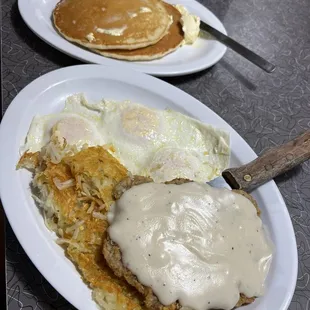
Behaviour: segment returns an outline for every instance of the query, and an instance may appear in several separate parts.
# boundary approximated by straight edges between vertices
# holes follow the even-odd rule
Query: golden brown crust
[[[137,278],[128,268],[123,265],[121,251],[118,245],[111,240],[107,233],[103,243],[103,254],[108,265],[112,270],[116,276],[127,281],[132,286],[136,288],[138,292],[142,294],[145,298],[144,302],[147,309],[158,310],[177,310],[182,308],[178,301],[168,306],[163,306],[154,294],[151,288],[143,285],[139,282]],[[114,198],[119,199],[125,191],[136,185],[153,182],[152,178],[137,176],[132,177],[128,177],[122,180],[114,189]],[[236,306],[237,307],[252,303],[255,299],[255,297],[248,297],[243,294],[240,294],[240,298]],[[257,210],[257,214],[259,215],[260,211],[256,202],[253,197],[241,190],[232,190],[235,192],[249,199],[253,204]],[[174,184],[179,185],[193,181],[186,179],[179,178],[164,183],[167,184]]]
[[[240,296],[240,298],[238,302],[235,307],[236,308],[246,305],[253,303],[255,301],[255,297],[248,297],[241,293]]]
[[[131,177],[129,176],[125,178],[114,187],[112,195],[115,200],[116,200],[120,199],[124,192],[132,187],[136,185],[140,185],[140,184],[153,182],[154,181],[150,178],[148,177],[138,176],[136,175]]]
[[[103,249],[103,254],[108,265],[113,271],[116,276],[122,279],[125,279],[129,284],[137,289],[137,291],[143,295],[145,299],[144,301],[147,309],[158,310],[174,310],[182,308],[179,303],[175,303],[166,307],[161,304],[158,299],[153,293],[151,288],[143,285],[139,282],[136,276],[127,268],[123,265],[121,252],[119,247],[112,241],[108,235],[104,238]]]
[[[181,178],[177,178],[175,179],[174,179],[170,181],[166,181],[165,184],[170,184],[181,185],[187,183],[193,182],[192,180]]]
[[[55,164],[51,162],[45,162],[46,167],[40,172],[36,172],[34,177],[37,189],[46,189],[53,199],[52,201],[55,212],[51,221],[54,225],[50,228],[54,230],[60,238],[58,242],[65,250],[66,255],[76,266],[86,284],[101,296],[112,295],[118,309],[137,310],[142,310],[144,303],[143,296],[133,287],[123,280],[114,275],[113,271],[108,267],[102,253],[102,246],[104,235],[108,226],[107,219],[103,216],[107,214],[106,201],[111,200],[112,187],[123,179],[128,173],[127,169],[123,166],[103,147],[90,147],[72,156],[65,157],[62,162]],[[99,179],[101,184],[111,184],[111,186],[103,186],[105,190],[96,195],[88,196],[78,184],[64,189],[59,189],[54,182],[55,178],[62,182],[75,178],[77,184],[80,179],[91,187],[95,187],[95,179]],[[28,154],[21,159],[20,165],[34,158]],[[78,221],[82,224],[75,229],[71,229]],[[44,200],[44,194],[39,196]],[[100,300],[95,299],[100,305]],[[103,217],[95,217],[99,214]],[[77,230],[78,234],[74,236]]]
[[[27,152],[25,152],[20,159],[16,167],[16,169],[20,169],[24,168],[32,171],[39,166],[40,160],[40,153],[38,152],[33,153]]]

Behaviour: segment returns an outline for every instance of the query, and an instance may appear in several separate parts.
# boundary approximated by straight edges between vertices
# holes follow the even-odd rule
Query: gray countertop
[[[198,99],[225,119],[250,145],[258,154],[270,147],[284,142],[310,127],[310,0],[206,0],[201,2],[220,18],[231,36],[277,65],[276,72],[268,75],[229,50],[220,62],[210,69],[193,75],[164,79],[168,82],[180,88]],[[73,65],[79,62],[57,51],[39,39],[27,28],[18,11],[16,0],[2,0],[1,7],[2,11],[2,80],[3,112],[20,90],[37,77],[60,67]],[[297,240],[299,259],[298,277],[296,290],[289,310],[310,310],[310,287],[309,283],[310,263],[310,161],[298,168],[276,179],[278,185],[287,205],[294,227]],[[8,310],[23,309],[75,309],[60,296],[42,276],[25,254],[7,222],[6,229],[6,257]]]

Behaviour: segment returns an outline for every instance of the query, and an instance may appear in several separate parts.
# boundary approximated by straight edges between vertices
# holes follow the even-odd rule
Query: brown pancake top
[[[165,35],[169,26],[169,17],[163,4],[160,0],[62,0],[57,5],[53,13],[54,25],[64,37],[71,41],[76,42],[91,48],[108,49],[114,48],[127,49],[142,47],[155,43]],[[106,34],[106,30],[120,29],[124,29],[122,33],[118,35]]]
[[[164,3],[166,9],[168,14],[173,18],[173,22],[170,27],[168,33],[159,41],[153,45],[148,46],[143,48],[132,50],[123,50],[95,51],[104,55],[112,57],[115,56],[124,56],[124,58],[128,57],[128,59],[132,58],[132,60],[136,60],[133,58],[145,57],[145,58],[155,56],[164,56],[167,52],[175,50],[182,42],[184,38],[184,35],[182,30],[182,26],[180,22],[182,15],[174,6],[167,3]]]

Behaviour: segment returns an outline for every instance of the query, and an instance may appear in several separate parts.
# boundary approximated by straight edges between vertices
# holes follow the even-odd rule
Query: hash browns
[[[57,164],[39,159],[40,154],[25,153],[21,158],[16,168],[27,168],[34,172],[33,185],[38,192],[37,201],[43,209],[47,226],[57,234],[59,238],[57,242],[64,248],[66,256],[75,264],[83,279],[93,290],[93,297],[103,309],[124,310],[143,310],[143,300],[138,292],[124,281],[115,276],[105,262],[102,252],[103,237],[108,225],[105,215],[112,200],[112,188],[122,179],[128,175],[128,171],[112,156],[102,147],[90,147],[72,156],[63,158],[61,162]],[[74,179],[73,185],[60,190],[57,186],[55,180],[61,183]]]

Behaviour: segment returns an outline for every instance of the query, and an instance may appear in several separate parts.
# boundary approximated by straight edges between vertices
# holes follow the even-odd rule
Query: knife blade
[[[269,62],[257,54],[252,51],[231,38],[224,34],[219,31],[206,23],[202,21],[201,21],[200,25],[200,29],[209,33],[220,42],[222,43],[236,52],[251,62],[265,71],[269,73],[271,73],[276,69],[275,65]]]
[[[218,188],[226,188],[230,190],[232,189],[231,187],[222,176],[220,176],[206,183],[213,187]]]
[[[302,163],[310,158],[310,130],[307,131],[286,143],[276,147],[271,148],[251,162],[242,166],[235,168],[229,168],[223,171],[222,175],[207,183],[210,185],[215,187],[233,189],[240,189],[249,192],[261,185],[284,173]]]

